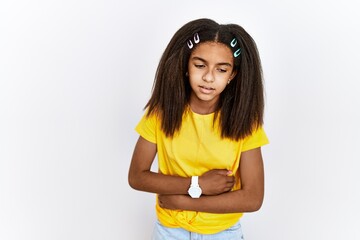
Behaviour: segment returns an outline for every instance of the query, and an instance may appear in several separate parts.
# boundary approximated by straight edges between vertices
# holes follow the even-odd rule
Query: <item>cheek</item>
[[[226,87],[227,86],[227,82],[225,83],[220,85],[216,88],[218,89],[220,93],[223,92],[223,91]]]
[[[191,87],[192,88],[193,88],[199,84],[199,81],[197,81],[193,78],[195,77],[189,77],[189,83]]]
[[[216,76],[216,80],[219,85],[225,85],[223,84],[227,85],[227,83],[231,76],[230,74],[220,74],[220,73]]]
[[[217,78],[216,81],[217,88],[222,92],[227,86],[228,84],[229,78],[230,80],[230,75],[222,75],[222,76]]]
[[[198,71],[191,71],[190,69],[188,78],[191,85],[199,82],[202,81],[202,74]]]

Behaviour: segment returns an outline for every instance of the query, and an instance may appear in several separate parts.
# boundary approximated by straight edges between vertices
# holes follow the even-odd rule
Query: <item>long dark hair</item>
[[[186,75],[188,68],[188,63],[191,53],[196,47],[194,40],[199,36],[200,40],[199,44],[210,41],[223,43],[228,46],[234,53],[240,48],[241,52],[239,56],[234,58],[234,70],[236,74],[234,78],[221,94],[219,102],[214,117],[214,121],[218,118],[222,137],[237,140],[242,139],[249,135],[263,124],[264,100],[262,71],[260,59],[256,44],[250,35],[240,26],[236,24],[219,24],[210,19],[201,18],[190,22],[181,27],[174,35],[167,46],[160,60],[156,73],[151,97],[145,107],[148,109],[147,115],[156,114],[161,120],[161,128],[168,137],[173,137],[176,132],[181,128],[182,119],[188,107],[191,91],[188,77]],[[195,46],[190,49],[187,43],[190,39]],[[229,46],[233,39],[235,39],[236,45]]]

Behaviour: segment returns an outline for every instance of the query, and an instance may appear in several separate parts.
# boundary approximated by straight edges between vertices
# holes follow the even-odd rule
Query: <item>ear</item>
[[[233,80],[234,77],[236,76],[237,72],[235,69],[230,76],[229,79],[230,81]]]

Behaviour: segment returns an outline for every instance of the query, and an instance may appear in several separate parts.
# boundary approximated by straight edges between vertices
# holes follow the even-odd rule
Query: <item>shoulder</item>
[[[248,136],[243,140],[243,146],[242,151],[245,151],[260,147],[269,143],[269,140],[263,126],[262,126],[256,129]]]
[[[156,135],[158,131],[160,125],[159,122],[160,118],[159,117],[156,113],[150,113],[149,115],[147,110],[146,110],[138,123],[135,128],[136,132],[140,134],[142,137],[151,142],[155,143],[156,141]]]

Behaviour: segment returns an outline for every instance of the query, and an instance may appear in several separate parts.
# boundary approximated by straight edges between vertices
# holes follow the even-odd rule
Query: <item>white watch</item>
[[[192,176],[191,179],[191,184],[189,189],[188,190],[189,195],[193,198],[199,198],[201,196],[202,192],[202,191],[198,183],[198,176]]]

